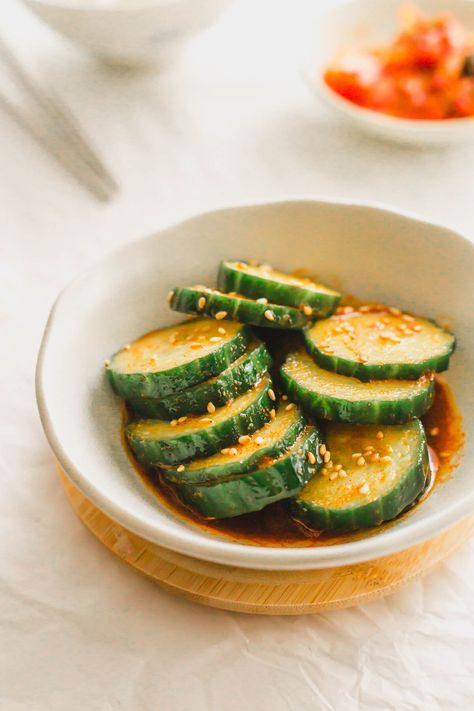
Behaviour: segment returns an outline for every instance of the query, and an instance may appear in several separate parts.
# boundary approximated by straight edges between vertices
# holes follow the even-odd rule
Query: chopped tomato
[[[389,46],[345,53],[334,66],[327,69],[324,76],[326,82],[335,92],[355,104],[387,114],[414,119],[445,119],[466,116],[474,116],[474,80],[473,71],[466,74],[465,67],[474,65],[474,40],[454,18],[447,14],[430,19],[424,17],[412,6],[403,8],[401,15],[402,31]]]

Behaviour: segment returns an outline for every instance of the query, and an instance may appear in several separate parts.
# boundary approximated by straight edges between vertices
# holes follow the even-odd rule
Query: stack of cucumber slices
[[[421,495],[430,476],[425,432],[420,419],[434,400],[434,372],[447,369],[455,344],[454,337],[434,323],[381,305],[339,306],[341,294],[311,280],[279,272],[266,265],[227,260],[218,267],[218,290],[204,286],[178,287],[168,294],[171,308],[194,316],[189,320],[148,334],[119,350],[105,366],[114,391],[127,401],[126,439],[137,460],[147,468],[158,470],[187,506],[204,518],[226,518],[257,511],[278,500],[289,499],[293,516],[307,528],[341,533],[377,525],[398,515]],[[296,346],[288,349],[288,331],[300,331]],[[266,345],[266,329],[281,329]],[[271,363],[283,361],[282,365],[275,373]]]

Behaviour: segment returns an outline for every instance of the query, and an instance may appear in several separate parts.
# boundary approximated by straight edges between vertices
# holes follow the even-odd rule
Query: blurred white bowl
[[[229,0],[128,0],[110,0],[110,4],[89,1],[73,0],[23,0],[24,4],[52,28],[74,42],[87,48],[100,57],[110,63],[132,66],[146,66],[166,61],[191,37],[210,24],[222,9],[229,4]]]
[[[474,138],[474,118],[461,118],[445,120],[412,120],[394,117],[360,107],[343,98],[327,86],[323,78],[324,72],[341,50],[356,46],[371,46],[388,42],[396,35],[398,23],[398,13],[405,0],[348,0],[317,16],[311,33],[309,59],[305,61],[305,76],[310,86],[324,102],[342,118],[359,128],[380,138],[413,144],[445,144]],[[430,17],[448,11],[466,27],[474,32],[474,1],[468,0],[415,0],[416,7]]]
[[[95,505],[126,528],[163,547],[194,557],[229,565],[266,569],[314,569],[366,561],[408,548],[434,536],[474,511],[473,469],[474,465],[474,389],[470,386],[474,364],[474,315],[469,306],[473,300],[474,245],[450,230],[378,207],[307,199],[226,208],[196,216],[129,245],[108,256],[73,281],[60,295],[47,324],[37,368],[37,397],[43,425],[54,453],[68,476]],[[217,263],[233,253],[292,270],[303,265],[317,269],[324,265],[324,274],[338,281],[344,290],[370,302],[380,301],[450,323],[459,343],[447,377],[463,415],[468,437],[461,464],[454,475],[408,516],[372,536],[325,547],[303,548],[277,548],[245,545],[205,531],[176,516],[153,496],[131,465],[120,438],[121,409],[104,375],[103,360],[125,342],[157,327],[175,324],[181,317],[169,310],[165,296],[175,284],[214,283]]]

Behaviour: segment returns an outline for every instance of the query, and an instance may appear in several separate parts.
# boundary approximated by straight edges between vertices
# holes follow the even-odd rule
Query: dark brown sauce
[[[431,469],[432,474],[430,483],[418,502],[395,520],[374,528],[354,533],[337,535],[307,530],[289,515],[285,502],[279,502],[268,506],[261,511],[227,519],[207,521],[198,517],[181,503],[172,486],[166,483],[161,475],[141,468],[127,448],[130,460],[139,474],[161,504],[192,526],[196,526],[207,533],[219,536],[235,542],[268,547],[304,547],[325,546],[352,541],[374,535],[412,513],[438,485],[450,477],[458,464],[465,438],[462,426],[462,419],[453,397],[451,389],[441,376],[436,376],[435,400],[432,407],[422,420],[426,430],[430,453]],[[439,430],[437,435],[430,434],[435,427]]]

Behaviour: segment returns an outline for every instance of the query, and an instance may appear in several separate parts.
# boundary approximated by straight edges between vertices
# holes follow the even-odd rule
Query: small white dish
[[[271,548],[239,544],[205,532],[178,517],[160,505],[135,472],[123,448],[120,436],[121,417],[119,404],[104,376],[103,361],[120,346],[150,330],[179,321],[181,317],[168,309],[166,294],[175,284],[214,283],[218,261],[227,257],[252,258],[291,270],[303,266],[314,270],[326,281],[370,301],[380,301],[448,322],[459,339],[448,377],[464,417],[465,430],[473,432],[474,394],[471,383],[474,366],[474,316],[470,306],[473,300],[474,245],[451,230],[379,207],[308,199],[234,207],[201,214],[131,244],[113,253],[73,281],[59,296],[48,321],[37,366],[37,397],[42,422],[53,452],[74,484],[97,506],[128,529],[162,546],[194,557],[229,565],[265,569],[313,569],[366,561],[410,547],[437,534],[474,510],[474,442],[468,438],[460,467],[450,481],[442,485],[408,517],[368,538],[322,548]]]
[[[391,41],[398,31],[398,14],[404,0],[347,0],[318,15],[309,33],[309,56],[304,61],[304,76],[309,86],[327,106],[343,119],[360,129],[379,138],[417,145],[444,145],[474,138],[474,118],[460,118],[445,120],[413,120],[393,117],[358,106],[340,96],[324,82],[324,72],[341,51],[354,46],[367,47]],[[451,13],[466,27],[474,32],[474,2],[469,0],[416,0],[416,7],[430,17],[447,12]]]
[[[165,62],[178,51],[187,40],[210,24],[222,9],[229,4],[229,0],[111,0],[101,3],[97,0],[23,0],[24,4],[51,27],[77,44],[86,47],[99,57],[111,64],[139,67]]]

